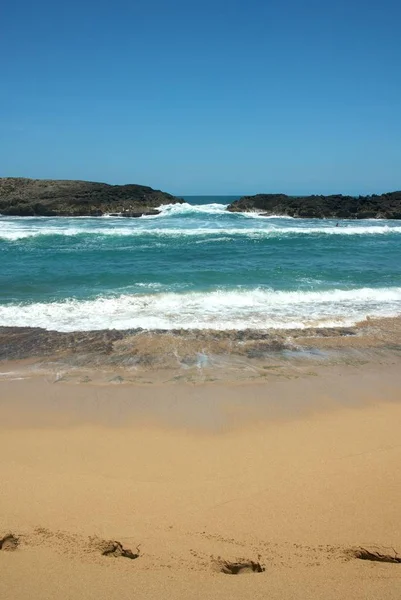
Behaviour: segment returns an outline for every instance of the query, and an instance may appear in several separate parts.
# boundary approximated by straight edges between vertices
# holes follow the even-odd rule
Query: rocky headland
[[[0,178],[0,214],[11,216],[63,216],[67,217],[82,216],[101,216],[107,214],[112,214],[116,216],[135,217],[158,214],[157,208],[161,205],[184,202],[183,200],[160,190],[155,190],[150,187],[132,184],[128,185],[111,185],[102,183],[72,180],[45,180],[21,178]]]
[[[396,191],[379,195],[361,196],[356,197],[338,194],[326,196],[321,195],[301,196],[289,196],[285,194],[259,194],[252,196],[245,196],[230,204],[227,210],[231,212],[258,212],[266,216],[274,215],[301,218],[367,219],[374,218],[401,219],[401,191]]]

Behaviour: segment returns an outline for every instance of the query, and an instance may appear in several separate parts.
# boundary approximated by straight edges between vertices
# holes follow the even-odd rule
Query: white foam
[[[240,216],[247,218],[259,219],[264,220],[272,219],[276,219],[295,220],[295,217],[293,217],[286,215],[267,215],[262,211],[252,211],[248,212],[235,212],[230,214],[232,214]]]
[[[201,205],[194,205],[187,203],[177,204],[162,205],[157,208],[162,214],[157,217],[174,216],[196,214],[214,215],[219,214],[223,214],[228,215],[227,210],[228,204],[213,203]]]
[[[261,238],[304,235],[344,235],[348,236],[359,235],[384,235],[401,233],[401,226],[377,225],[344,225],[337,227],[330,225],[316,225],[300,226],[297,222],[291,227],[269,222],[265,224],[259,223],[257,227],[246,226],[240,227],[230,227],[225,224],[220,227],[204,225],[194,225],[190,227],[149,226],[147,221],[142,218],[128,224],[126,219],[115,219],[111,227],[108,220],[99,226],[99,220],[81,221],[79,225],[71,226],[71,220],[61,226],[59,222],[37,222],[26,224],[20,221],[0,221],[0,239],[12,241],[39,236],[50,236],[55,235],[71,237],[80,235],[127,236],[181,237],[202,236],[239,236],[257,239]]]
[[[88,300],[68,300],[61,302],[5,305],[0,307],[0,326],[29,326],[61,331],[140,328],[153,329],[195,328],[224,330],[231,329],[257,329],[276,328],[280,329],[314,327],[349,326],[369,316],[394,316],[401,313],[401,288],[366,288],[346,290],[337,289],[319,292],[287,292],[264,289],[182,293],[167,293],[136,295],[121,295],[117,297]]]

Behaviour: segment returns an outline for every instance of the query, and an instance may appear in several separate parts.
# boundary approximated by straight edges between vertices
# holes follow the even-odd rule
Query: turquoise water
[[[401,313],[401,222],[380,220],[354,221],[337,221],[262,217],[256,214],[233,214],[226,212],[225,206],[236,197],[186,197],[187,204],[162,207],[162,215],[137,219],[113,218],[22,218],[0,217],[0,325],[37,326],[63,331],[111,328],[192,328],[235,329],[276,327],[280,328],[350,324],[369,316],[387,316]]]

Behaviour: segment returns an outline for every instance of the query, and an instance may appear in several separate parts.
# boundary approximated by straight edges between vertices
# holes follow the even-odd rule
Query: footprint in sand
[[[0,539],[0,550],[5,551],[13,551],[17,549],[18,545],[18,538],[12,534],[10,533],[1,538]]]
[[[354,548],[348,551],[347,554],[354,558],[370,561],[376,562],[397,563],[401,563],[401,558],[395,549],[391,548],[378,547],[374,547],[366,548],[362,547]],[[391,553],[388,551],[391,550]]]
[[[265,571],[265,568],[258,562],[250,560],[241,559],[241,560],[231,562],[233,561],[220,560],[216,561],[215,565],[218,571],[225,574],[234,575],[248,573],[260,573]]]
[[[129,549],[124,548],[120,542],[116,541],[110,541],[102,540],[99,545],[103,556],[118,557],[125,557],[131,559],[135,559],[139,557],[139,546],[136,550],[136,554]]]

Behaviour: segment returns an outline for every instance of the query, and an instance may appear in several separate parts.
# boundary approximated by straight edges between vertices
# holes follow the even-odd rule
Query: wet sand
[[[0,550],[0,597],[12,600],[43,599],[206,599],[263,599],[332,600],[340,598],[389,600],[401,598],[401,564],[357,559],[360,547],[391,559],[401,550],[399,509],[401,498],[401,361],[394,355],[381,362],[361,364],[326,364],[315,369],[314,376],[303,369],[300,377],[285,377],[221,383],[162,383],[142,384],[96,381],[96,373],[85,383],[48,375],[14,380],[10,375],[0,382],[0,538],[11,532],[17,540],[16,550]],[[118,541],[137,558],[103,555],[108,541]],[[249,566],[235,576],[222,571],[233,567]]]
[[[210,382],[241,382],[296,378],[315,374],[323,366],[352,366],[366,364],[390,364],[401,359],[401,317],[382,319],[369,319],[352,327],[299,329],[295,330],[237,331],[191,330],[161,331],[129,330],[125,331],[111,330],[67,333],[27,328],[0,327],[0,379],[45,376],[51,380],[75,382],[142,384],[188,382],[196,384]]]

